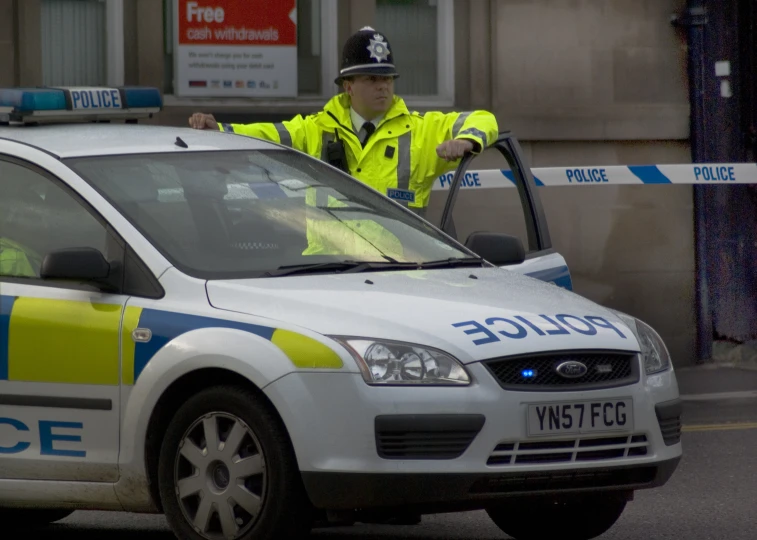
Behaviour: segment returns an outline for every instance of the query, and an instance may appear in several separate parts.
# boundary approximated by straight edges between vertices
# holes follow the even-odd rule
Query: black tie
[[[365,122],[362,127],[366,132],[366,135],[361,143],[364,147],[370,137],[375,130],[376,129],[375,125],[371,122]]]

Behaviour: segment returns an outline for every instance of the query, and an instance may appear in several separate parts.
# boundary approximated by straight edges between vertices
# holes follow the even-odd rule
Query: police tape
[[[692,185],[757,184],[757,163],[715,163],[711,164],[691,164],[585,167],[567,167],[531,168],[537,186],[602,185],[662,185],[667,184]],[[515,187],[513,171],[493,169],[469,171],[464,174],[461,189],[485,189]],[[449,172],[436,179],[432,190],[449,190],[455,173]]]

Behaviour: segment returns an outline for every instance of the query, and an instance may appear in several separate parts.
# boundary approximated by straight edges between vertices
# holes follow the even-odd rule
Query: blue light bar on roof
[[[40,121],[46,118],[58,120],[67,119],[135,118],[149,116],[162,109],[162,97],[159,90],[153,87],[127,86],[129,87],[50,87],[28,88],[0,88],[0,109],[10,121]]]
[[[147,87],[124,87],[123,89],[126,99],[127,107],[132,108],[162,108],[162,96],[157,88]]]
[[[62,90],[34,89],[0,89],[0,106],[5,107],[10,107],[18,111],[53,110],[66,110],[66,104],[65,96]]]

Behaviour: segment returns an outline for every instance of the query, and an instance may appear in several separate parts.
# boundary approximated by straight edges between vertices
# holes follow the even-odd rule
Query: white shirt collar
[[[350,111],[351,118],[353,125],[353,129],[355,133],[359,133],[363,125],[366,121],[363,117],[356,112],[351,106]],[[373,125],[377,127],[383,118],[384,114],[370,121]]]

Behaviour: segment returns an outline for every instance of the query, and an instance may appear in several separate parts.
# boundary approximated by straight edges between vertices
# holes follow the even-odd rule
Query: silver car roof
[[[0,126],[0,139],[10,140],[36,147],[61,158],[120,154],[203,151],[279,149],[283,147],[260,139],[212,130],[197,130],[187,127],[158,126],[149,124],[97,123],[66,124],[62,123],[25,126]],[[187,144],[187,148],[177,145],[177,137]]]

